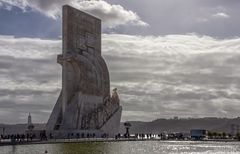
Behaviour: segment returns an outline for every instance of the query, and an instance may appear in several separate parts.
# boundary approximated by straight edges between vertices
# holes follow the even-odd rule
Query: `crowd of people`
[[[30,134],[26,133],[28,134],[17,134],[5,135],[1,135],[0,138],[0,142],[5,141],[3,140],[8,140],[9,142],[9,139],[12,143],[19,142],[28,142],[36,140],[40,141],[47,140],[47,137],[45,133],[40,133],[40,136],[38,137],[37,138],[36,134]]]

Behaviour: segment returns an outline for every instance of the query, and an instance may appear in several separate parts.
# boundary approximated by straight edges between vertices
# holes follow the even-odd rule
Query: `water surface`
[[[43,154],[47,150],[49,154],[130,154],[128,153],[137,154],[240,154],[240,142],[209,142],[177,141],[131,141],[127,142],[107,142],[85,143],[76,143],[54,144],[48,144],[28,145],[6,146],[0,147],[0,154]]]

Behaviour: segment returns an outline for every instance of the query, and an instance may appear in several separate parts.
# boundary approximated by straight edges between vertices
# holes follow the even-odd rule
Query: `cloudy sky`
[[[174,116],[185,117],[239,117],[240,101],[240,17],[240,0],[127,0],[93,0],[89,1],[77,0],[0,0],[0,123],[24,123],[27,119],[28,112],[32,113],[34,122],[46,122],[57,99],[61,88],[61,66],[56,63],[56,56],[61,53],[61,8],[62,4],[68,4],[92,14],[102,19],[103,23],[102,48],[102,53],[109,67],[112,87],[118,87],[123,109],[122,121],[129,120],[140,120],[149,121],[159,118],[169,118]]]

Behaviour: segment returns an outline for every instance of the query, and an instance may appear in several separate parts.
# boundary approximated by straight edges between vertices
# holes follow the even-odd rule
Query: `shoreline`
[[[45,141],[38,141],[40,140],[32,141],[25,141],[17,142],[13,143],[9,141],[10,142],[0,142],[0,146],[6,146],[23,145],[29,145],[46,144],[60,144],[67,143],[65,144],[72,143],[84,143],[109,142],[125,142],[130,141],[128,142],[149,141],[161,141],[165,142],[169,141],[169,142],[173,141],[180,142],[190,142],[188,141],[197,142],[234,142],[239,142],[240,144],[239,140],[233,139],[218,139],[200,140],[171,140],[153,139],[118,139],[110,138],[104,139],[100,138],[96,138],[92,139],[90,138],[88,139],[53,139]]]

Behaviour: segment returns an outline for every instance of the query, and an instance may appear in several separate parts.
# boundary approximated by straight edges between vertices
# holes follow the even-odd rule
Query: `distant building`
[[[32,122],[31,115],[29,112],[28,119],[28,124],[29,126]]]
[[[36,129],[32,122],[32,118],[30,113],[29,112],[28,118],[27,129],[25,130],[25,134],[30,137],[37,138],[39,139],[43,137],[43,135],[47,134],[46,133],[45,130],[41,129],[36,128],[38,129]]]
[[[196,140],[203,140],[208,138],[207,133],[208,135],[207,130],[201,129],[192,129],[194,130],[190,130],[191,139]]]
[[[32,122],[31,114],[29,112],[28,118],[28,122],[27,129],[31,131],[34,129],[34,126]]]

